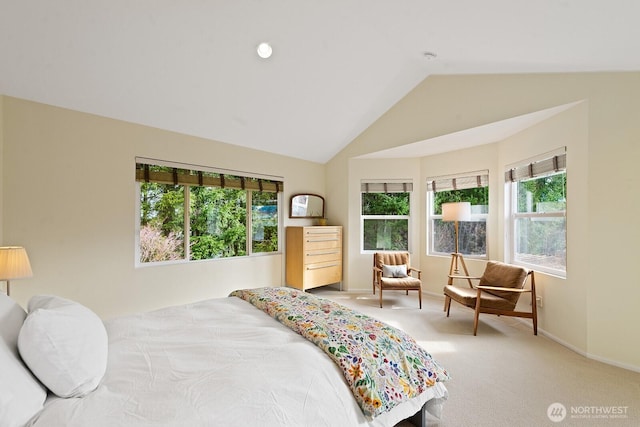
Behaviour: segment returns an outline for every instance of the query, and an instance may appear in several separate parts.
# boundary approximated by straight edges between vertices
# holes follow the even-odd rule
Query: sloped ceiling
[[[306,0],[55,0],[0,0],[0,93],[49,104],[317,162],[324,164],[427,76],[436,74],[611,71],[640,70],[640,3],[636,0],[484,0],[435,1],[431,0]],[[273,56],[268,59],[260,59],[255,48],[263,40],[273,44]]]
[[[463,149],[485,144],[501,141],[581,103],[583,101],[578,101],[562,105],[522,115],[451,133],[396,147],[357,156],[357,158],[366,159],[414,158]]]

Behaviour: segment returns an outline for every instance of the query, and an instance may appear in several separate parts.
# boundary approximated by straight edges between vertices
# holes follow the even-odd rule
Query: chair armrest
[[[376,283],[380,283],[382,276],[382,269],[378,268],[377,266],[373,266],[373,277],[374,287]]]
[[[458,275],[450,275],[447,277],[454,279],[473,279],[478,280],[482,278],[480,277],[470,276]]]
[[[414,267],[409,267],[408,269],[408,273],[412,272],[413,271],[418,272],[416,273],[421,273],[421,270],[420,269],[412,268]]]
[[[479,285],[475,288],[482,290],[504,291],[508,292],[519,293],[523,293],[532,292],[530,291],[532,290],[528,289],[510,288],[506,287],[482,286]]]

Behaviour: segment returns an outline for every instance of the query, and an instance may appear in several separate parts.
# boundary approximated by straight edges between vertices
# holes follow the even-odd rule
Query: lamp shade
[[[0,247],[0,280],[8,280],[20,278],[30,277],[33,275],[28,257],[26,251],[23,247],[11,246],[7,247]]]
[[[442,203],[442,221],[471,221],[471,206],[470,202],[456,202],[454,203]]]

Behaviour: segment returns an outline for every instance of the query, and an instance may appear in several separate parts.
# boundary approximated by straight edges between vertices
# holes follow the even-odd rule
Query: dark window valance
[[[269,179],[239,175],[235,172],[229,173],[200,170],[189,165],[181,165],[179,167],[156,164],[149,161],[143,161],[136,158],[136,181],[141,182],[152,182],[161,184],[214,187],[260,191],[265,192],[282,192],[284,186],[282,181],[274,179]]]

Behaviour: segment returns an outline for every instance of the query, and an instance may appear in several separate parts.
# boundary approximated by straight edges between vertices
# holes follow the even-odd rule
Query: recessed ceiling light
[[[257,52],[260,57],[264,59],[269,58],[272,54],[272,48],[270,44],[266,42],[261,42],[257,47]]]

